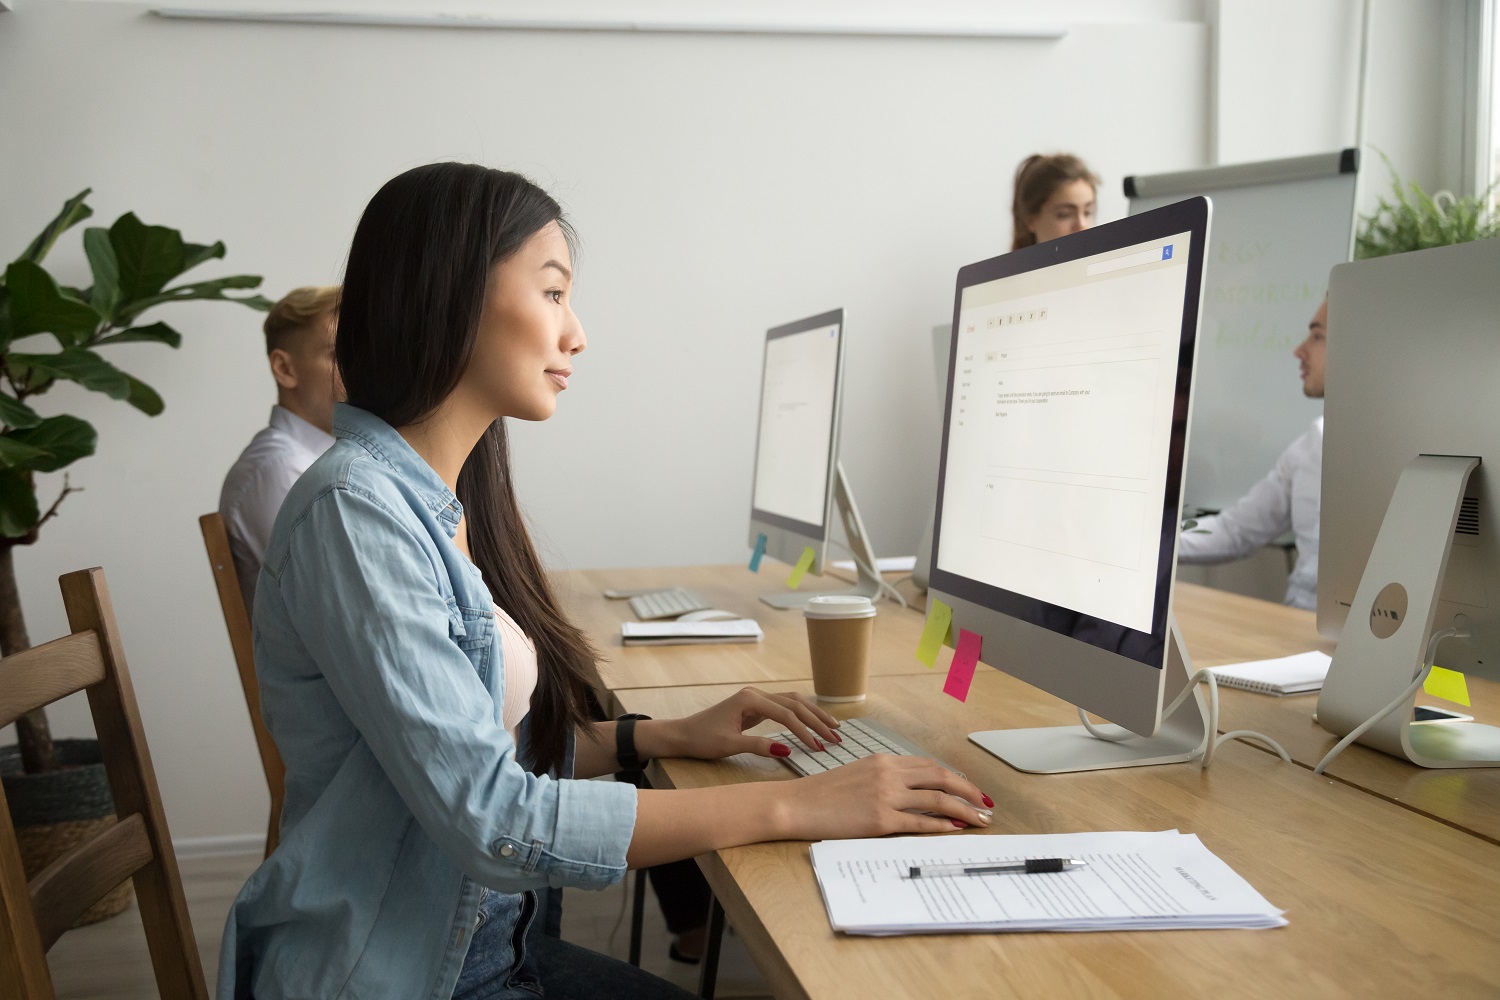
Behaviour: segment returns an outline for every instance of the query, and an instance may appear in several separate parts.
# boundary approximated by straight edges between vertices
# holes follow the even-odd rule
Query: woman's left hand
[[[810,748],[822,750],[825,742],[840,743],[842,739],[837,732],[840,723],[805,696],[794,692],[768,693],[753,687],[745,687],[734,695],[703,711],[671,722],[676,731],[675,755],[705,759],[715,759],[747,752],[770,757],[785,757],[791,752],[787,744],[764,737],[747,735],[745,731],[767,720],[778,722]]]

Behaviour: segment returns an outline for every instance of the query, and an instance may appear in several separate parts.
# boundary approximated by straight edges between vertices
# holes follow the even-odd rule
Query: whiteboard
[[[1322,412],[1322,400],[1304,398],[1293,349],[1306,337],[1308,322],[1326,293],[1330,268],[1350,259],[1354,232],[1358,153],[1353,149],[1319,155],[1124,179],[1131,215],[1200,194],[1213,200],[1213,217],[1207,257],[1183,507],[1222,510],[1266,474],[1282,451]]]

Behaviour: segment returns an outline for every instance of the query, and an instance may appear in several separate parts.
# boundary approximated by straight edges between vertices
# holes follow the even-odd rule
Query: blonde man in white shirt
[[[1319,415],[1305,433],[1286,449],[1266,476],[1254,485],[1246,495],[1218,514],[1202,518],[1185,528],[1179,538],[1178,561],[1185,564],[1219,563],[1247,557],[1267,543],[1291,530],[1296,539],[1297,561],[1289,577],[1284,603],[1304,609],[1316,609],[1323,417]],[[1306,397],[1323,398],[1328,304],[1326,298],[1310,321],[1308,337],[1295,350]]]
[[[263,324],[269,367],[277,386],[277,403],[272,409],[268,426],[257,433],[226,476],[219,503],[247,607],[253,608],[255,586],[275,518],[288,491],[304,471],[332,444],[333,403],[344,400],[344,390],[333,359],[340,286],[312,286],[294,289],[274,305]]]

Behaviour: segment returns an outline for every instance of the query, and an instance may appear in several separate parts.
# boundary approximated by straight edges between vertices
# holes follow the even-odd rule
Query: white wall
[[[1325,152],[1356,144],[1360,45],[1364,0],[1210,0],[1208,16],[1216,37],[1213,145],[1216,163],[1233,163]],[[1371,0],[1364,143],[1368,155],[1362,166],[1360,211],[1367,214],[1390,188],[1388,172],[1376,151],[1385,153],[1401,176],[1429,190],[1460,189],[1463,181],[1463,36],[1468,0]]]
[[[261,272],[273,297],[298,284],[336,281],[359,210],[378,184],[407,166],[446,157],[527,171],[564,201],[584,239],[577,304],[592,341],[556,419],[514,429],[517,478],[551,564],[561,566],[669,565],[743,560],[760,341],[767,326],[841,304],[851,312],[844,458],[878,550],[910,553],[926,516],[936,424],[927,330],[950,315],[954,269],[1008,246],[1009,173],[1032,150],[1076,149],[1103,175],[1102,217],[1123,215],[1120,176],[1206,165],[1212,143],[1210,40],[1202,3],[1169,0],[1032,5],[1013,2],[931,8],[1053,20],[1070,27],[1059,42],[480,31],[168,22],[127,4],[27,3],[0,18],[0,231],[16,252],[68,196],[88,185],[103,225],[126,210],[230,247],[227,262],[204,273]],[[100,454],[73,467],[74,495],[37,545],[16,557],[34,639],[64,631],[55,576],[86,564],[107,568],[174,835],[186,839],[262,831],[266,797],[195,521],[215,506],[220,478],[271,405],[255,313],[225,305],[193,305],[160,315],[188,335],[181,351],[131,344],[111,356],[163,392],[168,411],[154,421],[111,401],[59,388],[41,407],[95,420]],[[84,267],[74,234],[50,263],[80,282]],[[87,729],[80,705],[54,713],[60,733]],[[1308,101],[1309,134],[1336,114],[1317,96]]]

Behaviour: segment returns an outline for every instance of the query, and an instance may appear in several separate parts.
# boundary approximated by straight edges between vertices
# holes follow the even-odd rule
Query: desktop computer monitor
[[[809,571],[820,576],[827,562],[833,510],[838,510],[858,568],[859,582],[851,592],[874,598],[880,590],[875,561],[838,456],[845,342],[843,309],[837,309],[770,329],[766,334],[753,479],[749,542],[754,547],[764,535],[764,554],[795,566],[808,549],[813,555]],[[810,595],[792,591],[766,595],[761,600],[777,608],[801,607]]]
[[[952,328],[929,594],[953,607],[953,627],[981,635],[984,661],[1124,728],[1101,740],[1081,726],[974,733],[970,740],[1023,771],[1052,772],[1189,760],[1203,739],[1204,727],[1196,695],[1165,721],[1161,706],[1186,686],[1189,669],[1170,613],[1194,357],[1210,211],[1208,199],[1195,198],[962,268],[958,275]]]
[[[1331,274],[1329,297],[1317,614],[1319,632],[1340,641],[1317,707],[1319,723],[1344,736],[1405,692],[1425,663],[1430,635],[1456,625],[1467,629],[1469,638],[1445,640],[1436,650],[1437,665],[1500,681],[1500,392],[1500,238],[1338,265]],[[1500,766],[1500,729],[1472,723],[1411,727],[1408,704],[1362,735],[1361,742],[1429,767]]]

